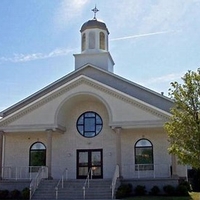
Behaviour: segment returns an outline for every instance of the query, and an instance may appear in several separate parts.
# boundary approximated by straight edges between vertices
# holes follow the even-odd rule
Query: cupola
[[[95,18],[93,19],[88,21],[83,24],[80,31],[81,33],[81,51],[84,52],[96,52],[104,50],[108,51],[108,35],[109,33],[107,28],[104,22],[100,21]]]
[[[80,29],[81,35],[81,53],[79,54],[74,54],[75,58],[75,70],[87,64],[91,64],[108,71],[113,72],[113,68],[114,64],[113,60],[109,52],[108,47],[108,38],[109,32],[104,22],[99,20],[96,18],[96,14],[99,10],[95,7],[92,11],[94,12],[94,18],[85,22],[81,27],[81,31]]]

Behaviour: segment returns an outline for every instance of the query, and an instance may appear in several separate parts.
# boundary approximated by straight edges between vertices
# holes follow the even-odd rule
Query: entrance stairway
[[[110,187],[111,183],[111,180],[107,180],[98,179],[94,180],[90,180],[90,186],[88,189],[86,186],[85,199],[94,199],[92,200],[102,199],[106,200],[107,199],[111,199],[111,191]],[[59,187],[58,192],[58,200],[78,200],[83,199],[83,190],[84,180],[69,180],[64,182],[64,188],[61,188],[61,184]],[[40,184],[38,189],[36,191],[32,198],[32,200],[54,200],[56,199],[55,188],[58,181],[59,180],[43,180]]]

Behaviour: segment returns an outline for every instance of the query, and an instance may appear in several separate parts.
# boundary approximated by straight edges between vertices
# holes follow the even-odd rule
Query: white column
[[[114,128],[114,130],[116,134],[116,164],[119,165],[119,174],[121,177],[121,166],[122,168],[121,164],[122,160],[121,162],[121,129],[122,131],[121,127],[118,127]]]
[[[172,177],[176,177],[177,175],[177,161],[176,156],[172,154],[171,158],[172,160]]]
[[[47,164],[46,162],[48,169],[48,179],[52,179],[51,169],[52,167],[52,132],[54,132],[50,129],[48,129],[47,131],[46,129],[47,135]]]
[[[0,178],[2,178],[2,174],[3,160],[3,138],[4,132],[0,130]]]

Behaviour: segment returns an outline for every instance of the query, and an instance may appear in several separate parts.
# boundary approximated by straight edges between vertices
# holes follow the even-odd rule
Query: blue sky
[[[196,71],[200,66],[200,0],[126,0],[122,1],[116,0],[28,0],[0,0],[0,111],[5,109],[74,70],[74,59],[73,54],[80,53],[80,28],[82,24],[88,20],[93,18],[93,14],[91,10],[96,4],[98,9],[97,18],[103,20],[106,24],[110,32],[109,39],[110,39],[109,50],[115,62],[114,72],[123,77],[158,92],[163,92],[167,96],[171,81],[180,81],[180,77],[189,70]]]

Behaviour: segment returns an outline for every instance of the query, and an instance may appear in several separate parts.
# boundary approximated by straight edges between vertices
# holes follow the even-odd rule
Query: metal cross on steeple
[[[94,9],[91,10],[94,12],[94,19],[96,19],[96,14],[99,10],[96,8],[96,4]]]

